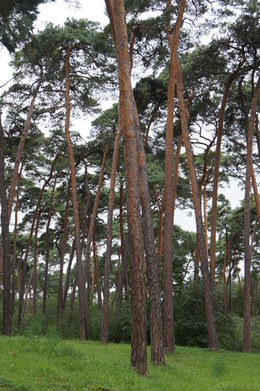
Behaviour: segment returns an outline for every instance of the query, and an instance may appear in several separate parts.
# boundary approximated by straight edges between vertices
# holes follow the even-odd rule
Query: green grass
[[[177,347],[175,354],[166,356],[166,366],[157,367],[149,364],[149,374],[147,378],[138,376],[130,366],[130,346],[126,344],[110,344],[104,347],[97,342],[64,341],[57,338],[33,337],[0,337],[0,391],[5,390],[30,391],[55,390],[69,391],[92,390],[115,390],[184,391],[260,391],[260,354],[248,354],[228,352],[210,352],[204,349],[181,347]]]

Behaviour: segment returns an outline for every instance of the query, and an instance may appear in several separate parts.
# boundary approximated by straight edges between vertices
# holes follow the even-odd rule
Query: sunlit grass
[[[260,354],[248,354],[228,352],[210,352],[204,349],[181,347],[177,347],[175,354],[166,356],[166,366],[157,367],[149,364],[149,374],[147,379],[137,375],[131,367],[129,362],[130,354],[130,346],[126,344],[111,344],[104,346],[96,342],[63,341],[57,338],[33,337],[0,337],[0,390],[34,391],[49,390],[73,390],[77,391],[84,390],[150,390],[158,391],[162,390],[191,391],[260,391]]]

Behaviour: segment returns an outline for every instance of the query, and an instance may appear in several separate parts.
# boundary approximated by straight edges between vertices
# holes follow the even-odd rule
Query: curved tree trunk
[[[208,259],[206,251],[205,242],[204,230],[201,211],[199,185],[197,181],[191,146],[189,136],[185,103],[183,95],[183,86],[181,66],[177,58],[176,64],[177,88],[178,99],[181,119],[182,133],[185,146],[188,165],[191,183],[195,213],[197,231],[198,249],[200,257],[203,282],[205,305],[206,319],[208,338],[209,350],[218,350],[216,331],[214,319],[213,304],[208,267]]]
[[[245,262],[245,274],[244,297],[244,311],[243,309],[244,320],[243,350],[245,352],[250,352],[251,348],[250,333],[250,281],[251,277],[250,272],[251,263],[252,249],[250,245],[250,194],[250,181],[252,173],[252,146],[254,125],[256,112],[257,102],[258,97],[260,88],[260,77],[254,90],[252,102],[251,107],[251,113],[248,131],[247,140],[247,153],[246,176],[245,192],[244,201],[244,240]]]
[[[120,139],[120,127],[117,132],[114,144],[113,159],[112,164],[110,185],[109,202],[108,206],[107,227],[106,250],[105,264],[104,279],[104,289],[103,308],[102,325],[101,342],[105,344],[108,342],[108,336],[109,314],[109,291],[110,271],[111,263],[112,241],[112,224],[113,216],[114,200],[115,186],[118,158]]]

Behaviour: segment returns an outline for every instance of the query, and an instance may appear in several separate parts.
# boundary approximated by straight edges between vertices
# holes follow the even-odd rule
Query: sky
[[[47,23],[51,22],[57,25],[62,25],[65,20],[69,17],[80,18],[85,18],[90,20],[97,21],[104,27],[108,22],[108,18],[105,13],[105,0],[83,0],[73,1],[73,6],[64,0],[57,0],[52,3],[41,4],[39,7],[39,15],[35,27],[36,30],[42,30]],[[175,222],[180,225],[183,229],[195,231],[195,220],[193,211],[189,210],[176,210],[175,215]],[[238,187],[236,182],[231,181],[230,185],[224,189],[221,190],[230,201],[233,208],[240,205],[240,200],[243,199],[243,191]],[[12,71],[9,65],[10,58],[6,49],[0,49],[1,62],[0,85],[1,86],[6,83],[12,76]],[[90,129],[91,117],[83,122],[74,120],[74,124],[85,139],[86,129]],[[107,101],[106,109],[110,103]],[[4,88],[1,88],[0,92],[2,92]]]

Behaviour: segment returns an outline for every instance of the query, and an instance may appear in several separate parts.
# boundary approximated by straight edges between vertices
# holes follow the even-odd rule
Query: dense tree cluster
[[[260,248],[259,240],[260,206],[257,188],[260,158],[259,109],[260,70],[260,45],[259,8],[256,0],[216,1],[142,1],[104,0],[110,24],[102,29],[99,24],[83,19],[68,19],[63,26],[47,25],[43,31],[33,32],[33,25],[40,1],[11,1],[0,9],[1,43],[11,52],[14,77],[9,87],[1,95],[0,154],[1,247],[0,254],[1,288],[3,315],[3,334],[23,332],[26,321],[42,314],[46,325],[55,317],[56,330],[66,336],[67,325],[77,324],[80,340],[95,336],[105,344],[112,335],[115,340],[124,335],[124,323],[131,311],[131,363],[141,375],[147,373],[147,329],[152,363],[164,364],[164,351],[174,352],[174,334],[178,343],[198,344],[216,351],[229,332],[232,312],[244,319],[243,351],[251,351],[250,318],[260,314],[259,286]],[[174,213],[177,209],[194,208],[197,232],[189,232],[174,224]],[[220,188],[227,185],[232,178],[244,189],[244,201],[234,210]],[[73,124],[79,117],[82,121],[90,115],[94,118],[86,140]],[[112,107],[102,112],[104,98],[113,101]],[[98,325],[99,335],[94,335],[92,322]],[[243,315],[237,301],[243,302]]]

